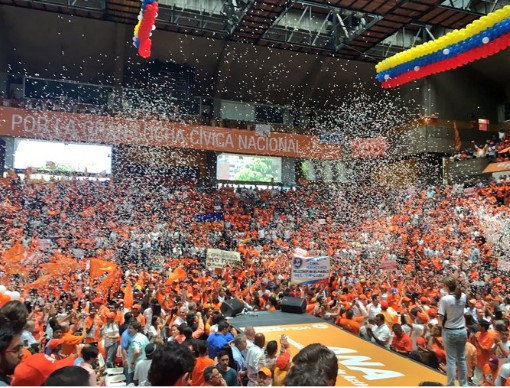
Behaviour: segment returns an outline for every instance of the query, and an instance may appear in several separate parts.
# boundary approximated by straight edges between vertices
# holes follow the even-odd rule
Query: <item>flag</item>
[[[205,213],[195,214],[192,219],[196,222],[207,222],[224,221],[224,213],[222,212],[213,212],[209,213]]]
[[[99,259],[93,257],[90,261],[90,284],[92,285],[95,280],[101,278],[100,282],[97,286],[99,293],[104,296],[108,295],[108,290],[114,282],[117,271],[117,265],[114,263]]]
[[[187,273],[183,268],[179,267],[178,267],[171,273],[170,273],[168,278],[166,282],[165,283],[166,285],[170,285],[175,281],[182,281],[188,277]]]
[[[460,151],[462,146],[462,142],[461,141],[460,136],[456,122],[455,120],[454,122],[454,137],[455,141],[454,146],[455,151]]]
[[[128,282],[128,283],[124,289],[124,307],[128,309],[131,309],[133,305],[134,300],[133,299],[133,290],[130,282]]]
[[[50,275],[45,275],[38,278],[38,279],[31,283],[25,285],[24,288],[28,290],[42,287],[46,288],[50,282],[54,279],[54,276]]]
[[[18,240],[12,247],[5,251],[3,260],[5,264],[5,272],[10,275],[20,274],[24,268],[24,266],[22,262],[25,257],[25,249],[23,245]]]
[[[99,259],[93,257],[90,261],[90,276],[92,281],[106,273],[110,274],[111,272],[115,271],[116,267],[114,263]]]

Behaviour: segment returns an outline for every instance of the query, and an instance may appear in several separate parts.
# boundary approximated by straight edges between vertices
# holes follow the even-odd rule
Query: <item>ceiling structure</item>
[[[459,29],[482,16],[509,4],[510,0],[420,0],[416,1],[402,0],[159,0],[160,9],[156,25],[158,29],[234,42],[250,43],[256,45],[319,55],[369,62],[377,62],[400,51],[438,37],[453,29]],[[141,1],[129,0],[0,0],[0,4],[10,5],[127,24],[136,25]]]

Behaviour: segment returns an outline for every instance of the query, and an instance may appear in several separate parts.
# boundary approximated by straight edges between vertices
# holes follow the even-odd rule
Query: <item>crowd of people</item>
[[[27,173],[22,181],[12,171],[0,183],[0,284],[21,294],[22,304],[11,300],[14,294],[2,294],[0,318],[18,324],[0,336],[0,357],[18,367],[9,369],[0,364],[1,381],[18,385],[42,385],[51,374],[52,384],[82,375],[91,385],[105,383],[96,365],[104,357],[106,367],[123,366],[127,383],[142,385],[243,385],[302,385],[303,380],[316,385],[334,383],[337,373],[323,363],[310,365],[310,355],[292,354],[287,339],[268,341],[252,327],[238,334],[221,313],[221,304],[235,297],[250,310],[278,310],[281,298],[286,295],[305,298],[308,313],[323,318],[360,337],[446,373],[451,384],[453,352],[449,350],[441,298],[446,295],[443,277],[455,279],[463,288],[466,303],[462,308],[469,334],[466,346],[466,380],[476,385],[504,385],[510,373],[508,328],[510,307],[508,268],[510,217],[508,210],[510,185],[509,179],[467,189],[461,186],[431,186],[401,190],[380,188],[362,184],[346,190],[332,184],[325,186],[306,185],[288,190],[225,187],[203,191],[193,187],[170,188],[158,185],[82,180],[36,181]],[[331,257],[331,275],[325,282],[307,286],[290,283],[290,261],[296,248]],[[212,248],[240,252],[242,262],[238,267],[206,268],[207,250]],[[224,219],[206,223],[197,215],[222,212]],[[20,319],[7,319],[9,311],[22,308],[28,309]],[[322,352],[328,360],[327,348],[316,345],[310,352]],[[164,366],[172,362],[179,366],[171,370]],[[88,373],[74,373],[78,366]],[[36,368],[50,373],[35,373]]]
[[[474,141],[472,141],[470,147],[461,150],[452,156],[452,159],[456,161],[479,158],[486,158],[493,162],[501,162],[510,160],[510,136],[506,133],[501,136],[493,136],[483,144],[478,144]]]

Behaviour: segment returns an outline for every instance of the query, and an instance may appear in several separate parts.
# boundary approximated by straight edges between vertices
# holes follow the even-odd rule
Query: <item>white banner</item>
[[[388,257],[384,257],[386,258],[383,258],[380,264],[380,269],[383,270],[389,270],[387,271],[397,270],[397,264],[396,260],[392,259]]]
[[[44,252],[49,252],[51,251],[52,243],[51,239],[40,239],[39,242],[39,249]]]
[[[498,270],[503,271],[509,272],[510,270],[510,261],[507,259],[500,257],[499,259],[498,257],[498,262],[497,266]]]
[[[239,265],[241,261],[239,252],[221,250],[217,249],[208,249],[206,256],[206,267],[211,268],[223,268],[228,265],[229,266],[235,266]]]
[[[329,280],[330,272],[330,259],[328,256],[310,257],[305,257],[298,255],[293,256],[291,266],[291,283],[300,284],[311,284],[319,282],[326,282]]]

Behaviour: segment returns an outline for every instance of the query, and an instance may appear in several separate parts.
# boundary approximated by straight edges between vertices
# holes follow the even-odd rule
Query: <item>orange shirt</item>
[[[346,319],[340,319],[339,322],[339,326],[343,328],[345,330],[353,334],[358,335],[359,335],[360,328],[360,324],[354,320]]]
[[[89,334],[85,334],[85,343],[97,343],[100,341],[101,335],[101,330],[104,323],[102,319],[96,314],[93,318],[89,316],[86,318],[85,323],[85,328],[87,329],[88,333]],[[89,336],[93,333],[90,332],[91,327],[94,330],[93,335]]]
[[[487,386],[493,386],[495,385],[495,381],[498,375],[499,371],[499,366],[497,369],[493,371],[490,366],[488,362],[483,366],[482,371],[482,378],[480,382],[480,385]]]
[[[143,327],[145,327],[146,321],[144,316],[142,315],[144,314],[139,314],[136,318],[138,321],[142,326]]]
[[[483,332],[476,332],[476,338],[478,338],[478,343],[474,342],[473,344],[477,347],[477,357],[478,365],[481,369],[487,363],[489,358],[490,358],[492,346],[493,346],[494,342],[493,338],[489,332],[481,333]]]
[[[213,360],[206,355],[206,356],[196,358],[196,363],[191,375],[192,380],[191,385],[194,386],[200,386],[205,382],[203,373],[205,368],[212,365],[216,365],[215,364],[214,360]]]
[[[82,343],[83,339],[83,337],[74,335],[69,331],[68,332],[64,334],[62,338],[65,341],[62,345],[62,349],[61,353],[64,355],[68,356],[72,354],[76,354],[77,350],[76,345],[78,345]]]
[[[401,333],[403,334],[399,337],[395,334],[392,341],[392,345],[396,352],[397,351],[404,352],[402,351],[411,352],[412,350],[412,342],[410,338],[406,333]]]

